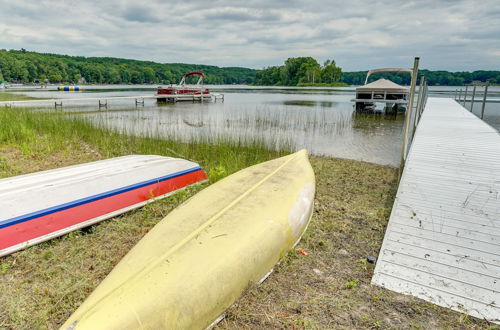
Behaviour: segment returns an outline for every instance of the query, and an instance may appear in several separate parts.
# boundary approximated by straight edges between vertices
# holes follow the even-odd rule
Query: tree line
[[[340,79],[342,75],[342,69],[336,65],[335,60],[326,60],[322,66],[312,57],[298,57],[296,58],[289,58],[285,61],[284,65],[267,67],[262,70],[257,72],[255,76],[254,85],[281,86],[338,85]]]
[[[341,68],[337,66],[334,60],[327,60],[321,66],[313,57],[300,57],[287,59],[283,65],[267,67],[260,71],[252,69],[239,67],[221,67],[205,65],[174,63],[163,64],[149,61],[144,61],[107,57],[88,57],[38,53],[24,50],[9,50],[1,49],[0,54],[0,81],[24,83],[77,83],[114,84],[160,84],[177,83],[184,74],[191,71],[201,71],[206,74],[205,83],[210,84],[248,84],[274,86],[316,86],[363,85],[367,71],[349,72],[342,72]],[[456,72],[420,70],[418,75],[425,75],[428,85],[442,85],[459,86],[477,82],[495,84],[500,84],[500,71],[488,71],[484,70],[469,72]],[[385,73],[370,76],[370,82],[382,77],[403,85],[410,85],[410,75],[406,74]]]
[[[202,71],[206,75],[204,82],[208,84],[247,84],[252,83],[257,70],[239,67],[222,67],[204,65],[173,63],[166,64],[144,61],[106,57],[92,57],[72,56],[32,52],[23,49],[19,50],[0,50],[0,81],[23,83],[41,83],[45,82],[56,83],[78,83],[115,84],[136,84],[177,83],[184,74],[191,71]]]
[[[488,71],[482,70],[470,72],[455,72],[441,71],[419,70],[419,76],[424,75],[428,85],[453,86],[460,86],[475,83],[481,83],[500,84],[500,71]],[[410,85],[411,78],[410,74],[390,73],[372,74],[369,79],[369,82],[382,78],[388,79],[400,85]],[[361,71],[357,72],[345,72],[340,80],[350,85],[364,85],[366,75],[368,71]]]

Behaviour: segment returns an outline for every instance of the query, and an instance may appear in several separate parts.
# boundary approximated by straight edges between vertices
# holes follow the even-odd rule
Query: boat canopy
[[[202,72],[191,72],[184,74],[184,77],[187,77],[193,75],[199,75],[203,77],[205,77],[204,73]]]
[[[409,92],[409,88],[402,86],[391,81],[386,79],[382,78],[378,80],[368,84],[356,88],[357,93],[358,92],[362,92],[381,91],[385,91],[389,93],[407,93]]]
[[[185,85],[185,81],[187,77],[194,75],[199,75],[200,77],[197,82],[196,85],[200,85],[202,83],[203,79],[205,76],[203,72],[190,72],[185,74],[184,74],[179,84],[180,85]]]
[[[391,72],[394,73],[407,73],[411,75],[413,72],[413,70],[412,69],[404,68],[381,68],[379,69],[373,69],[368,71],[365,81],[365,85],[367,84],[369,76],[372,74],[379,73]]]

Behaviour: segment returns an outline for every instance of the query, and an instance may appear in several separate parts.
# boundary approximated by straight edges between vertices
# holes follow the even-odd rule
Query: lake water
[[[401,150],[404,115],[388,116],[377,114],[355,114],[351,100],[354,96],[354,88],[290,88],[235,86],[210,86],[211,90],[226,95],[224,101],[202,103],[180,102],[173,104],[158,105],[155,100],[145,99],[145,105],[136,107],[134,99],[108,101],[108,108],[99,110],[97,101],[64,102],[63,111],[87,118],[94,122],[132,134],[174,138],[181,141],[227,139],[238,139],[242,141],[262,140],[270,147],[290,146],[294,149],[307,148],[311,154],[339,157],[366,161],[380,164],[398,166]],[[157,86],[85,86],[84,91],[76,93],[47,90],[26,90],[17,92],[35,97],[52,98],[87,98],[119,96],[152,95]],[[500,103],[488,103],[485,112],[485,121],[500,130]],[[454,97],[456,87],[430,87],[430,96],[445,97]],[[500,87],[490,88],[491,96],[497,98],[500,94]],[[481,103],[477,102],[474,107],[474,113],[480,114]]]

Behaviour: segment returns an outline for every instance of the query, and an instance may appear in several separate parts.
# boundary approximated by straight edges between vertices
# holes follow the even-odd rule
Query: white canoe
[[[208,187],[177,208],[155,226],[119,263],[90,296],[64,324],[61,329],[121,329],[204,329],[212,323],[243,294],[247,288],[263,279],[275,265],[298,241],[305,230],[312,215],[315,186],[314,174],[304,150],[294,154],[244,169]]]
[[[132,155],[13,177],[0,179],[0,256],[5,255],[74,230],[84,227],[143,205],[149,201],[166,196],[185,186],[206,180],[206,176],[198,164],[186,160],[152,155]]]

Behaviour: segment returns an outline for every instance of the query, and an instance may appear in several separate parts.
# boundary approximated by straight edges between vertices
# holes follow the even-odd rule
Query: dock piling
[[[101,109],[103,107],[107,109],[107,100],[106,100],[102,102],[100,101],[102,100],[98,100],[99,109]]]
[[[473,108],[475,96],[476,91],[476,87],[474,84],[472,95],[471,103],[470,112],[473,112]]]
[[[142,105],[144,108],[144,98],[140,99],[137,99],[136,97],[135,102],[136,108],[138,105]]]
[[[465,108],[467,96],[468,90],[468,85],[466,85],[464,98],[463,101],[463,105]]]
[[[487,96],[488,88],[489,84],[487,83],[486,83],[483,95],[483,101],[481,111],[480,117],[482,120],[484,116],[485,106],[487,100]]]

